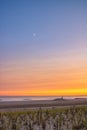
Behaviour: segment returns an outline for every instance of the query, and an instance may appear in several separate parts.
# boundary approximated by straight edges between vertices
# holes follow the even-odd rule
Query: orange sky
[[[35,95],[39,96],[52,95],[87,95],[87,61],[85,55],[86,50],[85,49],[82,51],[78,51],[78,54],[75,54],[75,51],[73,52],[64,53],[64,54],[58,56],[56,55],[52,57],[42,58],[44,59],[38,58],[40,59],[33,59],[29,61],[26,59],[24,59],[24,63],[20,58],[18,61],[12,61],[8,63],[5,64],[2,68],[0,72],[1,73],[0,84],[0,95]]]
[[[34,95],[41,96],[52,96],[50,95],[59,96],[86,95],[87,95],[87,0],[77,0],[67,1],[55,0],[57,1],[51,0],[43,0],[43,3],[41,0],[35,1],[37,0],[13,0],[5,1],[1,0],[0,3],[0,12],[1,17],[0,22],[0,95],[16,96],[25,95],[32,96],[30,95],[36,96]]]

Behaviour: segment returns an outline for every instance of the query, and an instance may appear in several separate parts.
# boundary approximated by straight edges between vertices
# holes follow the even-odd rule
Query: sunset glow
[[[87,95],[87,22],[86,24],[87,18],[87,10],[85,1],[75,2],[77,1],[63,3],[61,2],[54,2],[48,0],[49,2],[44,1],[42,4],[40,1],[34,3],[27,1],[23,1],[18,3],[17,1],[1,2],[0,7],[0,12],[2,12],[0,23],[0,63],[0,95],[3,96],[7,95],[10,96],[66,96]]]

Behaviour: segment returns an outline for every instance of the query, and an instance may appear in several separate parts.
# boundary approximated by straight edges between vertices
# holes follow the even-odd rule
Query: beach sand
[[[79,98],[75,99],[66,99],[68,100],[63,99],[49,100],[41,100],[35,101],[37,100],[25,101],[15,101],[11,102],[13,101],[5,102],[0,102],[0,112],[7,112],[12,111],[10,112],[15,111],[24,111],[32,109],[38,109],[40,107],[44,108],[45,110],[45,108],[60,107],[67,107],[76,106],[80,105],[78,106],[83,105],[87,105],[87,98]]]

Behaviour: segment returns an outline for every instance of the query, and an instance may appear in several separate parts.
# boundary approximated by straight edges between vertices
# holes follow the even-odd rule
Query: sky
[[[0,0],[0,95],[17,96],[25,95],[30,96],[57,96],[87,95],[87,1],[85,0],[44,0],[13,0]]]

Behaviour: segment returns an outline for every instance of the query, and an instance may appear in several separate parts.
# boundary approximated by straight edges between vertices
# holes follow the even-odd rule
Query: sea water
[[[69,99],[80,98],[87,98],[87,96],[73,96],[75,97],[71,96],[67,97],[63,96],[65,97],[53,96],[0,96],[0,102],[4,102],[13,101],[25,101],[38,100],[53,100],[57,98]]]

